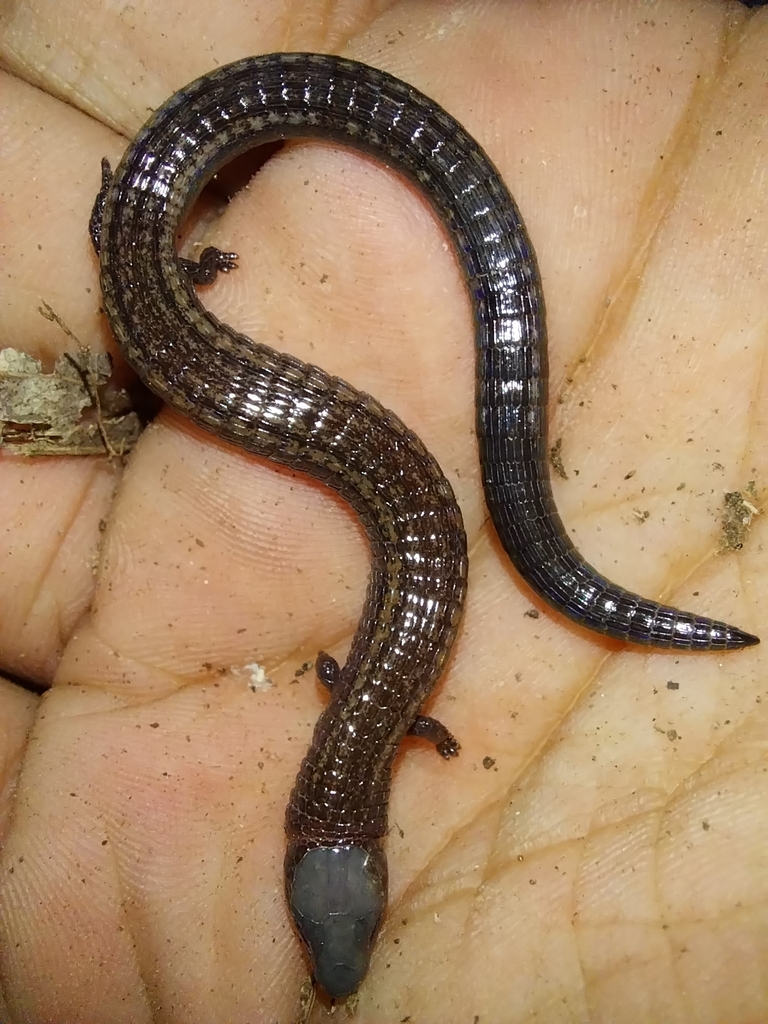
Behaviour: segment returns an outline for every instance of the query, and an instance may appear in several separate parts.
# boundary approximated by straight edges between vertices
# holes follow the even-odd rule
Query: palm
[[[390,406],[423,437],[456,487],[470,538],[470,599],[457,651],[432,707],[462,742],[461,758],[447,765],[425,746],[409,742],[396,772],[390,818],[391,907],[359,1006],[364,1021],[382,1020],[673,1019],[748,1021],[766,1015],[761,988],[765,737],[760,650],[720,659],[625,652],[585,635],[535,605],[504,560],[485,520],[472,430],[473,360],[468,305],[450,252],[424,201],[388,172],[350,152],[315,144],[294,146],[275,157],[218,222],[214,241],[240,253],[240,268],[204,297],[233,326],[346,377]],[[321,647],[342,658],[361,607],[369,556],[354,517],[324,489],[235,452],[166,412],[143,437],[113,500],[114,471],[96,461],[0,461],[8,543],[0,608],[3,663],[15,673],[55,684],[41,702],[8,683],[4,689],[6,788],[0,938],[6,1020],[291,1020],[305,969],[281,896],[282,814],[295,772],[324,698],[312,674],[295,674]],[[522,5],[393,10],[359,33],[350,55],[393,70],[442,102],[485,145],[518,199],[539,252],[550,316],[553,425],[570,478],[556,488],[560,509],[587,557],[618,582],[764,633],[759,519],[740,553],[716,557],[722,492],[765,477],[761,369],[766,257],[765,154],[764,58],[768,20],[755,16],[740,37],[720,3],[673,9],[654,24],[634,5],[549,11]],[[85,227],[103,155],[118,156],[124,141],[16,81],[5,115],[7,136],[28,162],[3,161],[11,273],[18,284],[6,321],[31,352],[62,347],[60,334],[43,335],[36,309],[42,296],[91,346],[107,341]],[[126,55],[78,85],[115,103],[99,113],[132,131],[174,87],[248,50],[334,47],[326,37],[276,38],[217,25],[217,49]],[[55,148],[55,174],[32,176],[39,125]],[[249,663],[258,661],[274,685],[251,692]],[[720,65],[722,35],[730,25],[730,60]],[[93,581],[90,561],[101,539],[101,563]],[[401,41],[423,39],[417,58]],[[139,61],[157,77],[136,77]]]

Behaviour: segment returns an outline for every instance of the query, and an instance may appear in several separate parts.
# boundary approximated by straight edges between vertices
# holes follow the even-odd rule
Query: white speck
[[[247,677],[247,683],[248,687],[251,692],[265,692],[271,689],[274,685],[272,681],[266,674],[264,667],[255,661],[233,670],[234,674],[243,675]]]

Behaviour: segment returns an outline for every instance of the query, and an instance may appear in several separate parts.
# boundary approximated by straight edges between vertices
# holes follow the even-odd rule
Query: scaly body
[[[321,985],[339,997],[360,985],[386,900],[386,864],[383,853],[392,762],[401,739],[409,729],[434,739],[446,757],[458,750],[450,734],[418,713],[451,651],[466,594],[466,544],[460,511],[441,469],[414,434],[374,399],[316,368],[237,333],[202,308],[191,285],[232,267],[231,255],[211,250],[203,267],[178,259],[175,236],[186,211],[215,171],[238,153],[276,139],[316,136],[367,151],[412,180],[431,203],[453,242],[472,301],[477,349],[477,426],[486,497],[494,524],[515,567],[542,597],[577,622],[613,637],[648,645],[704,650],[742,647],[756,640],[738,629],[645,600],[612,584],[585,563],[570,541],[555,510],[546,463],[547,364],[544,307],[534,252],[514,200],[483,150],[449,114],[409,85],[375,69],[339,58],[308,54],[275,54],[238,61],[197,80],[162,106],[130,145],[113,179],[108,174],[92,220],[107,315],[123,354],[149,388],[190,419],[233,444],[316,477],[343,495],[360,515],[372,548],[372,567],[365,607],[343,670],[324,655],[322,677],[333,693],[300,770],[286,817],[288,900]]]

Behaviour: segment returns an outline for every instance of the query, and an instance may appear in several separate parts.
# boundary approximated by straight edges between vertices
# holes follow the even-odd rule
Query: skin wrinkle
[[[563,383],[553,397],[557,414],[557,423],[552,432],[553,436],[567,437],[578,403],[580,378],[587,384],[602,351],[614,349],[616,339],[625,331],[659,237],[687,181],[687,171],[698,153],[711,108],[722,84],[722,77],[732,59],[728,52],[734,45],[734,34],[724,27],[719,69],[694,84],[688,104],[680,110],[677,129],[671,132],[656,174],[649,179],[644,196],[640,199],[632,243],[627,249],[627,263],[613,276],[617,283],[606,290],[611,301],[597,305],[597,318],[585,333],[580,351],[567,373],[568,383]],[[682,563],[669,575],[666,588],[654,595],[661,602],[673,590],[678,589],[717,553],[717,547],[700,531],[701,542],[698,557],[688,551],[688,575],[678,576]],[[675,495],[675,491],[657,490],[652,482],[642,492],[619,501],[605,488],[605,503],[590,501],[590,514],[628,505],[628,515],[634,502]],[[578,462],[578,454],[569,458],[565,445],[563,455],[567,466]]]
[[[93,494],[95,478],[102,476],[103,470],[101,466],[95,465],[88,479],[83,481],[80,497],[77,503],[72,505],[70,514],[65,522],[65,529],[62,535],[59,550],[46,567],[46,575],[50,570],[52,565],[59,556],[75,526],[77,519]],[[61,619],[59,616],[59,630],[60,650],[64,647],[70,636],[77,628],[77,619],[72,625],[67,636],[61,625]],[[100,562],[101,552],[101,536],[98,545],[94,553],[94,561],[97,566]],[[113,499],[120,482],[115,478],[112,491]],[[81,614],[81,618],[88,613],[90,606],[90,600]],[[95,573],[94,575],[94,590],[95,588]]]
[[[31,592],[24,618],[24,625],[27,625],[42,601],[46,585],[49,581],[54,568],[62,557],[62,553],[80,515],[92,493],[95,479],[101,477],[103,470],[101,466],[95,464],[87,479],[82,480],[79,490],[79,497],[74,501],[69,501],[67,505],[68,513],[66,519],[62,521],[63,529],[58,531],[59,543],[51,547],[49,556],[36,575],[34,587]],[[77,626],[75,620],[67,636],[62,625],[62,612],[60,604],[57,604],[57,613],[59,649],[63,648]],[[86,606],[81,615],[86,615],[88,610]],[[96,554],[98,560],[99,554],[97,549]]]
[[[116,895],[121,912],[121,920],[118,926],[123,933],[127,933],[130,937],[132,950],[137,970],[137,976],[140,982],[142,990],[139,997],[145,1004],[147,1013],[151,1013],[152,1000],[150,994],[151,988],[147,980],[147,965],[142,965],[137,939],[136,918],[127,910],[133,902],[129,895],[129,888],[125,883],[125,879],[120,867],[120,862],[115,851],[115,840],[119,830],[113,826],[111,829],[105,821],[104,834],[118,889]],[[153,969],[149,975],[156,973]]]
[[[596,319],[585,332],[578,357],[574,359],[567,375],[573,380],[563,384],[552,394],[563,429],[555,433],[563,433],[568,427],[568,407],[573,401],[574,382],[589,372],[590,361],[606,347],[610,347],[625,328],[629,312],[640,288],[656,241],[686,182],[686,173],[697,153],[702,131],[728,63],[726,41],[728,34],[724,30],[719,70],[700,79],[693,86],[688,104],[680,109],[677,129],[672,129],[663,146],[663,160],[658,161],[656,174],[649,177],[644,194],[639,200],[631,245],[626,248],[627,258],[624,267],[614,272],[613,279],[616,283],[608,286],[606,296],[611,300],[596,306]],[[566,401],[561,405],[563,394]]]
[[[659,874],[659,864],[660,848],[658,842],[653,845],[654,885],[654,890],[658,897],[659,917],[662,923],[660,931],[662,938],[666,939],[668,952],[667,960],[671,967],[671,971],[678,980],[678,990],[681,994],[682,1000],[685,1001],[686,987],[685,980],[679,971],[680,957],[675,955],[672,930],[669,919],[669,915],[665,914],[658,878]],[[661,813],[658,818],[659,826],[656,835],[662,834],[662,818]],[[688,1019],[693,1019],[689,1008]],[[669,803],[668,799],[665,812]]]

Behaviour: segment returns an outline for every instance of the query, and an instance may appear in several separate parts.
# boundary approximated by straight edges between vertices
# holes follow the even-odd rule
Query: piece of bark
[[[40,360],[8,347],[0,351],[0,449],[24,456],[97,455],[123,456],[128,453],[136,442],[142,426],[125,391],[114,387],[109,381],[112,369],[112,360],[108,353],[95,353],[85,348],[58,357],[51,373],[44,373]]]

